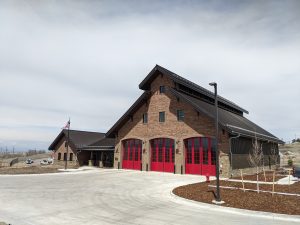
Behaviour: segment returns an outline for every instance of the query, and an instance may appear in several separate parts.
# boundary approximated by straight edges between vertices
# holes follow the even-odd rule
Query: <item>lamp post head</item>
[[[212,82],[208,84],[211,86],[217,86],[217,83],[216,82]]]

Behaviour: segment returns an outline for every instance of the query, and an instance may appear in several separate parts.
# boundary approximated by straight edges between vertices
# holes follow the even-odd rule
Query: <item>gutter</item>
[[[230,148],[229,146],[230,155],[231,159],[230,157],[230,165],[231,177],[233,176],[233,172],[232,174],[233,168],[233,161],[232,146],[232,139],[237,138],[238,138],[242,135],[239,134],[239,132],[237,136],[230,137],[229,140],[229,144]]]
[[[278,142],[278,143],[282,142],[281,140],[276,137],[274,137],[267,135],[259,133],[255,131],[250,130],[235,126],[228,124],[225,125],[230,129],[231,128],[235,128],[239,130],[248,132],[253,134],[256,135],[262,136],[263,137],[257,139],[261,139],[264,140],[263,138],[264,136],[266,140],[270,139]],[[236,133],[239,134],[241,133],[232,130],[232,133]],[[249,136],[253,137],[251,135],[244,134],[245,136]]]

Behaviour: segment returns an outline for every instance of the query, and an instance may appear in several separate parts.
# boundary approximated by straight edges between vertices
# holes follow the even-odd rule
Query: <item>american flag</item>
[[[62,129],[69,129],[70,127],[70,118],[68,121]]]

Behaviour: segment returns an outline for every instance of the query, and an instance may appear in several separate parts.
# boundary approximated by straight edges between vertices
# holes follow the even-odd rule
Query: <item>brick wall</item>
[[[54,163],[57,164],[64,164],[64,153],[67,153],[66,144],[66,139],[63,137],[58,143],[55,147],[54,152]],[[78,164],[76,156],[76,150],[72,149],[71,145],[70,147],[69,145],[68,152],[68,157],[67,155],[68,164],[72,164],[76,165]],[[70,160],[70,154],[73,153],[73,159],[72,161],[68,161]],[[58,160],[58,156],[60,152],[61,154],[61,158],[62,159]]]

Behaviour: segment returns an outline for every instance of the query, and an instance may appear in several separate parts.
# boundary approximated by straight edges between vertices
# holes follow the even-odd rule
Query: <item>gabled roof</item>
[[[80,148],[80,147],[89,145],[105,137],[105,133],[95,132],[83,131],[75,130],[71,130],[69,131],[70,145],[76,148]],[[48,148],[49,150],[53,150],[56,148],[55,147],[63,137],[67,137],[68,133],[68,130],[64,129],[63,129]]]
[[[149,90],[151,82],[160,74],[163,74],[169,76],[172,81],[187,87],[206,96],[212,100],[210,101],[214,101],[214,93],[190,81],[168,70],[163,67],[156,65],[151,71],[139,85],[139,88],[143,90]],[[221,96],[218,96],[218,102],[222,103],[230,107],[235,108],[235,109],[248,114],[249,112],[241,107],[230,101],[226,99]]]
[[[234,135],[240,134],[238,135],[249,137],[256,137],[260,139],[279,143],[283,143],[282,141],[267,131],[257,125],[246,118],[241,114],[235,113],[223,108],[220,102],[243,112],[248,113],[247,111],[241,108],[235,104],[224,98],[218,96],[219,116],[219,124],[231,134]],[[106,137],[114,137],[114,133],[120,129],[129,119],[142,104],[147,100],[150,95],[148,92],[151,83],[159,73],[168,74],[174,82],[179,83],[183,83],[194,89],[199,92],[205,93],[209,98],[214,98],[214,94],[211,92],[183,78],[176,74],[171,72],[160,66],[156,65],[154,68],[141,83],[139,86],[141,90],[146,90],[134,103],[126,112],[113,126],[106,134]],[[211,100],[208,102],[173,88],[170,88],[169,91],[177,97],[190,104],[198,111],[214,119],[215,117],[215,109],[214,105]]]
[[[127,122],[133,114],[141,105],[145,103],[145,102],[148,98],[150,95],[150,93],[146,91],[142,93],[142,94],[133,104],[123,115],[113,126],[106,134],[106,137],[111,138],[115,137],[114,136],[114,131],[117,130]]]
[[[270,133],[251,121],[244,117],[228,111],[223,109],[219,107],[218,109],[219,119],[219,124],[226,129],[229,133],[234,134],[239,134],[243,136],[254,137],[256,136],[259,139],[266,140],[274,142],[282,143],[282,141],[275,136]],[[215,117],[215,109],[214,105],[208,103],[196,98],[180,92],[174,89],[169,90],[177,97],[182,100],[190,104],[199,112],[203,113],[208,116],[214,119]]]

